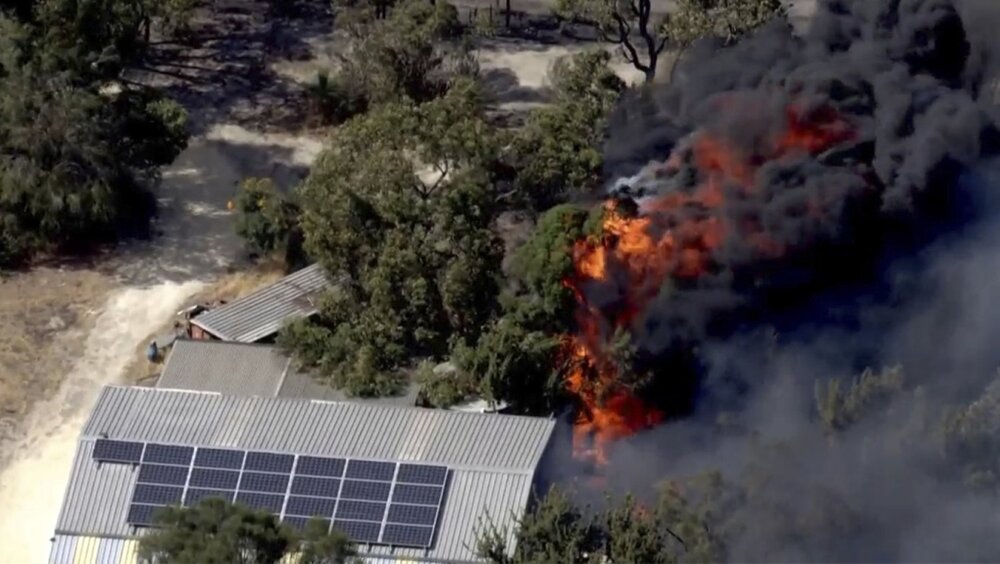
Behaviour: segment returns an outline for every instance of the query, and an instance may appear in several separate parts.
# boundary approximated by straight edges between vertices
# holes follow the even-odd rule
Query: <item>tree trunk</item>
[[[657,71],[657,66],[659,53],[655,52],[651,50],[649,53],[649,63],[647,68],[644,72],[645,83],[647,84],[651,83],[655,80],[655,76]]]
[[[506,6],[505,25],[508,30],[511,28],[511,0],[506,0]]]

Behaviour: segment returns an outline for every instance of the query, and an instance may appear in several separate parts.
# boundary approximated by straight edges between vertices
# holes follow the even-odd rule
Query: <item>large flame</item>
[[[670,174],[686,161],[697,169],[699,182],[691,192],[670,192],[643,202],[636,214],[625,209],[616,199],[605,202],[601,236],[577,241],[572,250],[574,272],[564,282],[576,295],[576,332],[564,339],[564,358],[570,362],[565,384],[581,405],[574,422],[574,455],[600,466],[607,464],[609,443],[660,423],[666,415],[635,395],[622,378],[608,341],[619,330],[628,330],[669,280],[693,280],[713,269],[713,255],[728,235],[737,236],[753,245],[763,256],[778,257],[786,251],[754,223],[745,221],[738,224],[719,211],[725,206],[727,190],[752,192],[758,169],[763,163],[792,154],[816,154],[853,137],[853,128],[830,107],[805,112],[794,106],[787,109],[785,128],[772,138],[758,141],[752,155],[738,150],[723,137],[703,131],[694,134],[683,155],[676,150],[663,166],[663,174]],[[591,296],[613,294],[609,303],[594,304]]]

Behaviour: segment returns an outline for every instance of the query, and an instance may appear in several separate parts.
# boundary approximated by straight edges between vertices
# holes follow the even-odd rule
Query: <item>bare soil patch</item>
[[[0,466],[4,465],[5,446],[20,437],[24,430],[22,425],[31,406],[40,398],[51,397],[56,391],[75,360],[83,353],[84,338],[92,327],[98,311],[115,283],[111,278],[93,271],[71,268],[41,267],[0,280],[0,393]]]

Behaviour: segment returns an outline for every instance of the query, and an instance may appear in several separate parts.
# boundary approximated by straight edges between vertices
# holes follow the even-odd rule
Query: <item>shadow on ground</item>
[[[237,142],[214,138],[197,138],[164,173],[157,191],[159,208],[152,230],[152,239],[122,243],[104,267],[123,282],[137,287],[172,281],[207,280],[245,261],[246,255],[235,229],[232,212],[228,211],[228,203],[237,195],[241,181],[248,177],[271,177],[286,189],[296,184],[309,171],[294,147],[287,145]]]
[[[182,43],[166,40],[155,43],[146,65],[131,72],[130,79],[160,87],[170,96],[183,104],[191,115],[192,135],[203,134],[212,123],[234,123],[250,128],[270,131],[295,129],[303,122],[305,106],[302,86],[274,72],[269,63],[277,59],[298,60],[310,57],[313,52],[308,40],[332,33],[333,21],[329,3],[313,0],[297,2],[292,13],[275,13],[268,1],[217,1],[197,14],[190,36]]]
[[[495,103],[502,105],[520,103],[542,103],[548,101],[550,93],[548,87],[537,88],[522,86],[517,74],[509,68],[491,68],[482,70],[480,77],[482,84]]]

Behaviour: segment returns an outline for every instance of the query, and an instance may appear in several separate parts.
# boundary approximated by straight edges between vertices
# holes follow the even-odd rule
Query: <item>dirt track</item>
[[[86,340],[83,352],[56,393],[36,406],[26,422],[26,437],[12,451],[14,461],[5,469],[0,480],[0,506],[4,507],[5,517],[0,523],[0,537],[4,543],[3,560],[7,562],[44,562],[48,552],[45,540],[50,535],[62,497],[66,476],[76,448],[77,436],[98,391],[102,385],[115,383],[129,361],[137,336],[150,334],[191,294],[203,286],[200,282],[166,283],[143,288],[127,287],[112,291]]]

